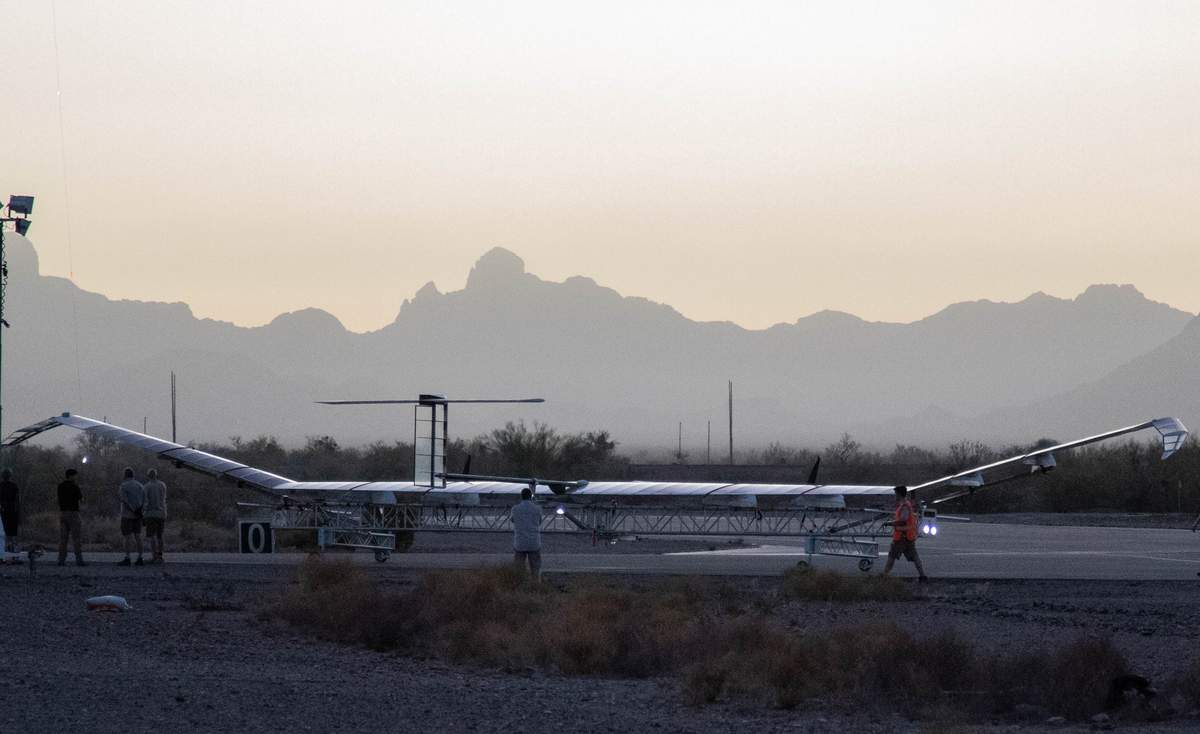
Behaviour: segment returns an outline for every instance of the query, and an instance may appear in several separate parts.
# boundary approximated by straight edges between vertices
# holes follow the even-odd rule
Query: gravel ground
[[[917,724],[883,713],[854,713],[818,706],[802,712],[779,711],[748,703],[723,703],[696,709],[683,705],[674,680],[634,681],[561,677],[533,671],[477,670],[321,642],[281,624],[259,620],[255,612],[264,597],[291,580],[294,569],[269,566],[174,565],[163,568],[124,568],[95,564],[87,568],[43,566],[33,580],[23,567],[0,567],[0,618],[7,620],[2,645],[6,681],[0,686],[0,732],[253,731],[346,731],[363,727],[394,731],[505,732],[523,731],[830,732],[1008,731],[1020,725],[1010,722],[971,727]],[[809,628],[889,618],[919,633],[952,625],[986,649],[1006,650],[1098,632],[1111,633],[1140,671],[1157,681],[1190,661],[1200,639],[1200,613],[1194,607],[1197,583],[1019,582],[934,582],[923,601],[895,604],[788,603],[775,610],[784,620]],[[125,595],[136,609],[120,614],[84,611],[85,597],[111,593]],[[414,572],[382,565],[370,569],[385,585],[411,585]],[[742,592],[776,587],[774,578],[716,580]],[[1186,719],[1140,731],[1195,731],[1197,719]],[[652,576],[618,580],[641,588],[659,582]],[[1088,730],[1082,725],[1051,730]]]

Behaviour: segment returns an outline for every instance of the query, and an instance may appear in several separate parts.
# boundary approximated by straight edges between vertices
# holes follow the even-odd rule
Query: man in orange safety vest
[[[917,567],[920,582],[928,581],[916,548],[918,520],[917,513],[912,504],[907,498],[907,486],[896,486],[894,490],[896,502],[892,524],[893,531],[892,542],[883,572],[884,577],[889,575],[896,560],[902,555]]]

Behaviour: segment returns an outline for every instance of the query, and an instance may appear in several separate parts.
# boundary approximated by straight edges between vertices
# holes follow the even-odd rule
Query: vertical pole
[[[172,371],[170,375],[171,420],[172,442],[177,443],[176,426],[176,374]]]
[[[3,323],[4,315],[4,301],[7,282],[7,268],[4,241],[4,234],[5,222],[0,221],[0,363],[2,363],[2,335],[5,327]],[[0,440],[4,437],[2,426],[2,378],[0,378]]]
[[[707,439],[706,460],[706,464],[711,465],[711,419],[707,423]]]
[[[448,446],[448,403],[444,403],[442,410],[443,425],[442,428],[442,455],[441,472],[444,473],[446,468],[445,463],[447,458]],[[439,486],[445,487],[447,480],[443,477]],[[533,489],[536,491],[536,487]]]
[[[734,462],[733,411],[733,385],[732,380],[729,380],[728,387],[728,411],[729,433],[729,453],[728,462],[731,466]]]
[[[678,437],[677,460],[680,463],[682,463],[682,422],[679,422],[678,427]]]
[[[148,418],[144,415],[143,422],[143,434],[147,434],[148,432]]]

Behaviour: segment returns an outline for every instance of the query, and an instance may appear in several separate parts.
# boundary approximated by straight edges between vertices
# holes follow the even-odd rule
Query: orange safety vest
[[[902,503],[897,506],[894,512],[893,525],[893,541],[898,541],[906,539],[914,542],[917,538],[917,530],[918,522],[915,510],[909,500],[905,499]],[[902,512],[905,508],[908,512],[908,517],[906,521],[902,517]]]

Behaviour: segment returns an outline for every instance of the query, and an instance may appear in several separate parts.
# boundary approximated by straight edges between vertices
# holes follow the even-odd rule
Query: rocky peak
[[[526,274],[524,261],[514,253],[502,247],[494,247],[477,260],[470,273],[466,284],[467,289],[485,288],[511,285],[522,279]]]
[[[1078,305],[1096,305],[1100,306],[1125,304],[1149,301],[1133,284],[1095,284],[1090,286],[1082,293],[1074,299]]]
[[[280,314],[269,323],[266,328],[277,331],[296,332],[308,334],[315,333],[326,334],[332,332],[340,332],[345,331],[344,325],[333,315],[328,312],[318,308],[307,308],[296,311]]]

